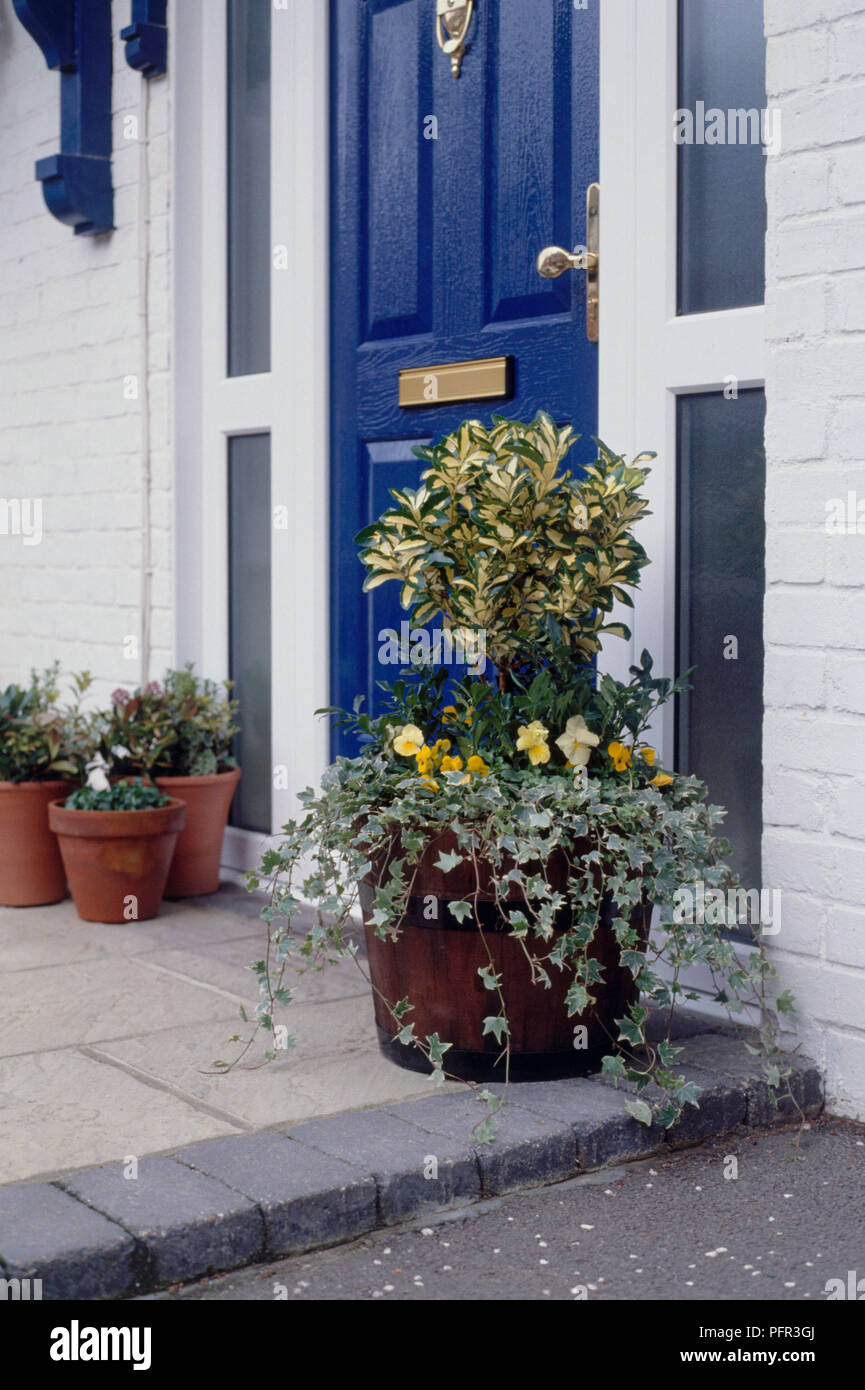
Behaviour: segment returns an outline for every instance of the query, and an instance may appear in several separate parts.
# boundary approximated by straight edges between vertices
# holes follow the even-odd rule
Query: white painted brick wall
[[[865,514],[861,534],[826,534],[826,503],[852,492],[865,501],[865,0],[766,0],[767,100],[782,111],[781,152],[767,160],[767,567],[764,761],[764,879],[780,893],[780,932],[771,942],[784,982],[797,993],[799,1036],[825,1069],[828,1105],[834,1111],[865,1119],[865,568]]]
[[[114,0],[113,161],[116,231],[102,238],[79,237],[49,214],[32,169],[37,158],[59,150],[59,75],[46,69],[41,52],[14,15],[11,0],[0,0],[0,497],[42,497],[44,536],[40,545],[24,546],[21,537],[0,534],[0,686],[58,657],[66,669],[90,668],[98,680],[96,695],[139,681],[139,663],[123,657],[122,638],[140,632],[141,402],[123,398],[124,377],[139,374],[138,273],[138,142],[124,138],[124,119],[138,114],[143,77],[128,66],[118,31],[129,22],[129,0]],[[172,656],[171,572],[173,492],[170,453],[170,378],[169,141],[171,90],[170,75],[150,82],[151,255],[149,296],[154,542],[155,555],[152,675],[159,675]]]

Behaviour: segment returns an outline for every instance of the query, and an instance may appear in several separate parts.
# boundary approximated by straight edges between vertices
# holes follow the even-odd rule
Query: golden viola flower
[[[534,720],[528,726],[519,726],[516,747],[517,751],[527,751],[532,765],[542,764],[548,762],[550,757],[550,750],[547,743],[549,732],[538,720]]]
[[[644,746],[639,749],[639,755],[650,767],[654,766],[656,755],[655,750],[649,746]]]
[[[613,762],[616,771],[625,771],[630,765],[632,756],[631,751],[620,742],[614,741],[609,744],[607,751]]]
[[[589,730],[583,717],[578,714],[568,719],[564,733],[556,739],[556,744],[565,755],[568,767],[581,767],[587,765],[590,755],[591,749],[598,746],[599,737]]]
[[[407,724],[397,731],[393,740],[393,746],[396,752],[403,756],[416,756],[419,750],[424,744],[424,737],[422,731],[416,726],[412,724]]]
[[[650,785],[658,787],[662,787],[670,784],[674,780],[672,776],[664,772],[660,772],[651,780]]]
[[[434,764],[434,750],[431,750],[425,742],[422,747],[416,751],[417,769],[422,776],[432,771]]]
[[[457,711],[455,705],[448,705],[442,708],[442,724],[452,724],[457,722]]]
[[[490,771],[489,767],[481,756],[477,754],[473,754],[469,758],[466,765],[468,772],[484,777],[488,776]]]
[[[451,771],[458,771],[462,769],[463,765],[462,757],[458,756],[452,757],[447,755],[442,758],[440,766],[442,772]]]

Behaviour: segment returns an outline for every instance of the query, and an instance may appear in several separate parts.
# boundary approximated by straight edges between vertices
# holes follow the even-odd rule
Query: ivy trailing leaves
[[[454,918],[480,931],[481,874],[541,998],[554,977],[565,976],[568,1017],[578,1018],[597,1000],[606,972],[592,948],[602,923],[615,937],[620,965],[636,986],[601,1064],[609,1080],[626,1088],[625,1108],[641,1123],[672,1127],[699,1098],[697,1086],[680,1071],[673,1027],[675,1007],[697,997],[684,983],[696,967],[714,980],[714,1000],[753,1025],[772,1099],[789,1076],[778,1042],[778,1017],[793,1008],[789,994],[778,994],[758,924],[746,925],[747,947],[730,939],[727,916],[676,915],[677,896],[699,885],[720,897],[734,886],[719,828],[723,815],[697,779],[664,769],[648,739],[659,708],[686,686],[655,674],[647,651],[624,683],[599,674],[594,663],[603,638],[630,636],[627,627],[611,617],[614,604],[629,606],[647,558],[632,529],[648,510],[641,492],[651,453],[629,462],[599,443],[597,459],[576,476],[563,466],[575,437],[542,413],[530,425],[494,417],[489,429],[472,420],[431,448],[416,450],[426,464],[419,489],[393,491],[393,506],[358,536],[368,589],[393,581],[417,625],[438,618],[451,631],[482,630],[495,673],[453,681],[445,668],[414,667],[381,688],[380,713],[373,718],[359,697],[351,712],[324,711],[356,734],[357,756],[339,758],[325,773],[319,790],[301,794],[302,811],[249,879],[249,888],[269,891],[267,953],[255,966],[260,988],[254,1028],[233,1061],[213,1064],[221,1071],[240,1064],[262,1029],[271,1041],[266,1059],[292,1043],[277,1015],[292,998],[290,976],[353,957],[363,970],[357,943],[359,885],[365,884],[365,920],[377,936],[398,946],[421,862],[429,845],[447,832],[451,846],[435,865],[442,873],[472,867],[475,888],[448,906]],[[437,1084],[448,1078],[449,1039],[415,1031],[412,999],[382,999],[400,1043],[420,1049]],[[508,980],[490,960],[477,971],[490,1000],[482,1031],[496,1040],[504,1080],[509,1074]],[[486,1108],[475,1139],[490,1140],[502,1097],[474,1086]],[[636,925],[649,904],[656,910],[650,937]]]

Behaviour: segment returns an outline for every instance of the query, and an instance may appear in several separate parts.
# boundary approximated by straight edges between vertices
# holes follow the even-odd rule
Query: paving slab
[[[43,1049],[49,1039],[53,1047],[92,1043],[171,1026],[180,1018],[192,1021],[228,1014],[231,1008],[224,1000],[216,1002],[211,990],[152,971],[135,958],[95,960],[18,972],[0,972],[0,1055],[8,1056]]]
[[[191,982],[207,984],[246,1005],[249,1013],[259,997],[257,978],[251,968],[253,962],[262,958],[263,940],[261,933],[221,942],[200,944],[198,949],[179,948],[142,953],[138,959],[150,966]],[[294,1004],[328,1001],[356,996],[369,997],[370,987],[353,959],[344,959],[318,971],[310,969],[299,975],[294,970],[286,971],[285,985],[292,990]]]
[[[236,1031],[247,1037],[248,1028],[235,1016],[215,1024],[190,1024],[101,1044],[93,1052],[133,1067],[142,1074],[170,1086],[186,1098],[213,1107],[242,1127],[264,1128],[431,1093],[434,1083],[423,1075],[397,1068],[379,1052],[370,998],[364,997],[291,1006],[285,1018],[298,1044],[267,1064],[260,1064],[262,1045],[252,1054],[253,1064],[222,1074],[213,1071],[212,1062],[219,1058],[230,1060],[238,1051],[226,1041]],[[450,1090],[461,1090],[459,1083],[451,1083]]]
[[[264,1132],[195,1146],[178,1151],[175,1158],[199,1172],[213,1176],[254,1202],[264,1221],[266,1246],[269,1254],[280,1254],[306,1249],[363,1234],[377,1224],[376,1183],[362,1168],[318,1151],[283,1135]]]
[[[237,1126],[195,1107],[176,1095],[148,1085],[113,1066],[104,1065],[75,1050],[58,1050],[0,1059],[0,1184],[36,1176],[53,1177],[71,1169],[164,1149],[172,1145],[235,1133]]]
[[[1,1278],[41,1280],[40,1297],[47,1300],[122,1298],[134,1288],[134,1241],[130,1235],[115,1223],[51,1184],[31,1182],[0,1187],[0,1274]]]
[[[79,918],[71,898],[47,907],[0,908],[0,972],[116,956],[123,957],[182,944],[198,943],[204,951],[213,943],[245,936],[260,939],[265,925],[257,919],[261,901],[255,901],[253,917],[239,911],[240,903],[233,891],[227,898],[222,890],[215,896],[219,904],[204,908],[198,905],[206,900],[164,901],[158,917],[142,922],[115,924],[89,923]]]
[[[264,1252],[263,1224],[259,1210],[252,1201],[226,1185],[168,1157],[150,1157],[133,1165],[113,1163],[63,1178],[62,1188],[124,1229],[136,1241],[136,1289],[187,1281],[205,1274],[242,1265]]]
[[[427,1210],[431,1211],[479,1197],[481,1192],[480,1170],[475,1154],[466,1151],[465,1136],[451,1137],[432,1133],[385,1110],[375,1110],[315,1120],[293,1128],[289,1133],[293,1139],[335,1157],[350,1156],[352,1162],[374,1177],[378,1193],[379,1217],[386,1224],[392,1224]]]

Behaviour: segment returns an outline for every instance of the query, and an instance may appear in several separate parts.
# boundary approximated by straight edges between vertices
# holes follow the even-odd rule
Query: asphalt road
[[[750,1131],[701,1147],[494,1200],[361,1239],[349,1245],[263,1265],[154,1296],[158,1300],[574,1300],[827,1300],[826,1281],[855,1274],[865,1298],[865,1128],[821,1117],[802,1135],[798,1158],[795,1152],[796,1132]]]

